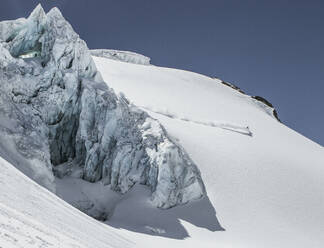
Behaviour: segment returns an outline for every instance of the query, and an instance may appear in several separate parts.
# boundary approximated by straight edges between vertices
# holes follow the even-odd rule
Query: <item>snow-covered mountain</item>
[[[225,247],[322,247],[324,243],[324,151],[322,147],[290,129],[277,120],[277,114],[271,104],[259,97],[250,97],[227,83],[195,73],[150,65],[145,56],[132,53],[106,50],[91,52],[56,8],[45,14],[39,5],[28,18],[0,23],[0,133],[0,156],[7,160],[0,159],[0,183],[2,187],[0,198],[0,247]],[[25,175],[51,190],[47,190],[28,179]],[[79,210],[105,223],[90,218]]]
[[[199,167],[207,191],[208,201],[190,205],[194,214],[182,207],[178,208],[180,213],[170,214],[179,218],[187,234],[182,236],[188,238],[175,243],[174,247],[245,247],[322,247],[324,243],[324,168],[324,148],[292,130],[277,120],[273,115],[273,109],[266,105],[223,84],[218,80],[194,73],[175,69],[137,65],[100,58],[93,58],[104,79],[117,92],[123,92],[135,104],[150,112],[149,114],[160,121],[169,133],[173,137],[182,145]],[[134,226],[141,222],[137,214],[121,213],[116,208],[116,215],[110,219],[114,222],[132,220]],[[158,218],[146,222],[167,232],[169,226]],[[167,245],[170,240],[162,239],[158,241]],[[133,198],[134,205],[138,202]]]

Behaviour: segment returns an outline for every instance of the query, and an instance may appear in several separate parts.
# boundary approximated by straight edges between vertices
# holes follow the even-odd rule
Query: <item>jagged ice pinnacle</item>
[[[0,145],[14,147],[17,152],[16,156],[10,156],[10,152],[1,155],[34,180],[51,190],[55,191],[53,170],[63,177],[70,165],[75,165],[82,170],[80,177],[89,182],[102,181],[116,191],[125,193],[137,183],[147,185],[152,190],[152,202],[158,207],[167,208],[200,198],[206,193],[199,171],[184,149],[173,141],[159,122],[129,102],[125,96],[116,94],[103,80],[95,65],[85,42],[81,40],[56,7],[46,14],[39,4],[27,19],[0,22],[0,116],[7,125],[0,127],[2,138]]]

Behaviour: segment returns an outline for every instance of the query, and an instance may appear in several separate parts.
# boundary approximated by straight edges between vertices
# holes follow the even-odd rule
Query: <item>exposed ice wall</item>
[[[10,161],[27,174],[41,184],[54,191],[52,168],[70,161],[82,168],[82,179],[92,182],[102,180],[114,190],[123,193],[127,192],[137,182],[151,187],[153,203],[158,207],[167,208],[202,197],[205,193],[199,170],[182,148],[171,140],[162,126],[145,112],[130,104],[124,95],[117,96],[112,89],[108,88],[97,70],[86,45],[73,30],[63,17],[57,8],[52,9],[47,15],[39,5],[27,19],[0,23],[0,102],[0,120],[3,120],[0,132],[10,140],[20,156],[18,161]],[[40,56],[23,60],[20,55],[33,52]],[[1,145],[5,147],[4,140],[0,140]],[[14,153],[6,159],[14,157]]]
[[[146,65],[150,65],[150,58],[140,54],[132,52],[126,51],[115,50],[107,49],[94,49],[96,50],[91,50],[91,55],[93,56],[106,58],[125,62],[137,64]]]

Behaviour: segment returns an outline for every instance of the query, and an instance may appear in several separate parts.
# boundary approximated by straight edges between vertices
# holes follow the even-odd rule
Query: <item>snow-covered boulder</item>
[[[93,56],[116,60],[135,64],[146,65],[150,65],[150,58],[140,54],[128,51],[124,51],[107,49],[93,49],[95,50],[91,50],[91,55]]]
[[[80,177],[90,182],[102,181],[116,191],[126,194],[137,182],[149,186],[152,192],[152,202],[158,207],[167,208],[200,198],[206,193],[198,168],[183,149],[171,139],[158,121],[152,118],[145,112],[130,103],[124,95],[117,95],[106,84],[97,70],[86,44],[74,31],[71,26],[56,7],[46,14],[40,4],[27,19],[0,23],[0,105],[1,135],[7,138],[0,141],[0,154],[29,176],[44,186],[55,191],[52,169],[70,161],[83,170]],[[5,152],[5,146],[10,143],[16,149],[17,155]]]

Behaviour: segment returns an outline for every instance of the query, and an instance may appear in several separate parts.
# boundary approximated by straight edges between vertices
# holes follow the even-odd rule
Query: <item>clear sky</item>
[[[260,95],[269,100],[276,108],[281,119],[285,124],[318,143],[324,146],[324,0],[176,0],[30,0],[1,0],[0,19],[14,19],[28,15],[40,1],[46,11],[55,6],[59,7],[63,14],[70,22],[74,28],[87,43],[90,48],[108,48],[133,51],[138,52],[150,57],[152,64],[189,70],[215,77],[235,84],[251,95]]]

